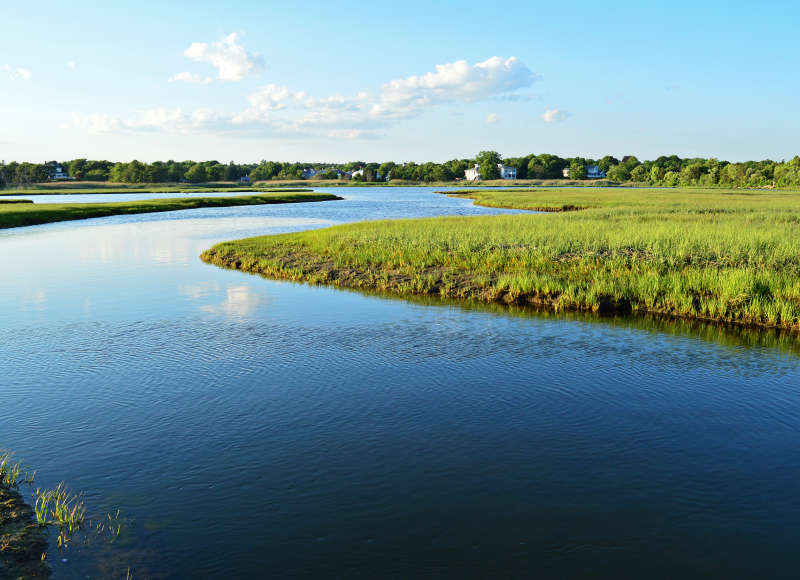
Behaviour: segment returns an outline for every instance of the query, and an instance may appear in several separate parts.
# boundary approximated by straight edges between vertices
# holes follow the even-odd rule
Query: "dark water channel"
[[[218,208],[63,223],[0,232],[0,443],[39,470],[39,484],[67,483],[84,494],[91,513],[120,508],[130,522],[118,543],[49,553],[56,578],[124,578],[128,565],[135,578],[366,578],[799,577],[800,573],[800,364],[794,339],[674,323],[538,315],[530,312],[400,300],[271,281],[202,264],[197,255],[217,241],[378,218],[503,213],[430,193],[429,188],[336,189],[346,202]]]

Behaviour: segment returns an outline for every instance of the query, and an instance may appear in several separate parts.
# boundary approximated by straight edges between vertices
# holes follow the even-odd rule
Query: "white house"
[[[588,179],[598,179],[606,177],[606,173],[600,170],[599,166],[595,165],[586,165],[587,175]]]
[[[517,168],[513,167],[506,166],[503,164],[497,164],[500,171],[501,178],[507,180],[515,180],[517,177]]]
[[[517,173],[517,168],[506,166],[498,162],[497,166],[500,172],[500,178],[508,180],[516,179]],[[470,181],[477,181],[481,179],[480,173],[479,171],[480,165],[476,164],[474,168],[465,170],[465,180]]]
[[[596,165],[586,165],[587,177],[589,179],[600,179],[606,177],[606,173],[600,170],[600,168]],[[569,167],[562,169],[562,174],[564,178],[568,178],[572,175]]]
[[[51,163],[47,163],[50,173],[50,180],[63,180],[70,179],[69,174],[65,171],[64,171],[62,166],[54,162],[49,162]]]
[[[363,168],[361,169],[359,169],[352,172],[352,178],[356,178],[357,176],[361,176],[363,179],[364,172]]]

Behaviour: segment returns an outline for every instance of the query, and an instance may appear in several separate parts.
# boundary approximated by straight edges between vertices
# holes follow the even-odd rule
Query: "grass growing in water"
[[[6,206],[0,206],[0,229],[41,224],[46,223],[116,215],[171,211],[209,207],[221,207],[323,201],[341,199],[337,196],[329,194],[308,192],[282,192],[248,196],[181,198],[159,199],[125,202],[78,204],[17,204]]]
[[[533,305],[562,311],[640,312],[800,330],[800,194],[791,192],[727,190],[541,189],[502,191],[477,190],[462,194],[485,206],[551,211],[552,215],[528,214],[367,222],[287,235],[259,237],[219,244],[202,255],[207,262],[278,278],[392,292]]]

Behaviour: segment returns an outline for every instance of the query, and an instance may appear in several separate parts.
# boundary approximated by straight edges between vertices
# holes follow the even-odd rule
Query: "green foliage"
[[[498,164],[502,163],[502,157],[497,151],[482,151],[477,154],[475,161],[480,166],[479,171],[482,180],[489,180],[500,179],[500,171],[498,167]]]
[[[188,182],[193,183],[201,183],[209,181],[206,169],[203,165],[199,164],[195,164],[186,172],[185,177]]]
[[[570,162],[569,169],[570,167],[570,173],[569,178],[575,180],[583,180],[587,179],[587,171],[586,167],[587,163],[587,160],[583,158],[573,158]]]
[[[464,178],[464,171],[477,163],[481,166],[481,175],[484,180],[500,178],[494,168],[504,160],[497,151],[482,151],[473,159],[455,159],[442,163],[376,163],[357,161],[334,165],[317,163],[288,163],[264,160],[257,164],[237,164],[233,162],[223,165],[216,161],[157,161],[149,164],[138,161],[115,163],[102,160],[77,159],[59,163],[73,178],[92,181],[108,181],[131,184],[156,183],[175,183],[185,178],[194,183],[210,181],[235,181],[248,174],[253,181],[282,180],[301,180],[305,168],[314,168],[320,171],[328,168],[344,172],[364,167],[365,173],[361,181],[385,180],[388,174],[394,181],[425,182],[443,182]],[[769,160],[731,163],[713,158],[681,158],[676,155],[662,156],[650,161],[640,161],[636,156],[625,156],[621,159],[607,155],[597,161],[599,168],[605,172],[610,180],[620,182],[632,181],[661,186],[726,187],[800,187],[800,157],[780,162]],[[517,168],[517,179],[541,180],[562,179],[562,169],[569,167],[574,180],[584,179],[583,170],[578,166],[579,158],[564,158],[546,153],[505,159],[505,165]],[[45,164],[0,162],[0,188],[25,187],[48,181],[56,162]],[[334,179],[330,173],[317,175],[314,179]]]

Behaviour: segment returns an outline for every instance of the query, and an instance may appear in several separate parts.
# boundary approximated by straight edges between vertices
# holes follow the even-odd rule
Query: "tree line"
[[[305,179],[310,168],[315,171],[314,179],[338,179],[356,170],[362,170],[352,179],[365,182],[385,181],[387,176],[392,180],[419,182],[443,182],[463,179],[467,169],[479,163],[482,180],[500,178],[497,163],[517,168],[517,179],[545,180],[562,178],[564,169],[570,168],[570,180],[587,179],[587,167],[596,164],[610,182],[632,182],[657,186],[676,186],[783,187],[800,186],[800,156],[787,161],[761,161],[729,162],[711,158],[681,158],[675,155],[659,157],[655,160],[641,161],[635,156],[616,157],[609,155],[596,159],[578,157],[564,158],[551,154],[531,154],[526,156],[504,158],[496,151],[481,151],[475,158],[450,160],[443,163],[387,162],[380,163],[357,161],[339,164],[264,161],[248,164],[185,161],[126,162],[80,159],[62,162],[34,163],[0,162],[0,187],[17,187],[47,181],[52,178],[56,167],[60,167],[73,179],[85,181],[105,181],[127,183],[173,183],[180,182],[201,183],[239,180],[247,175],[252,181]]]

